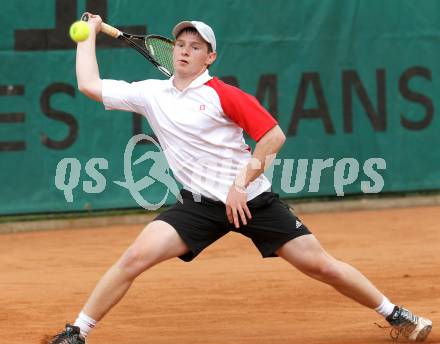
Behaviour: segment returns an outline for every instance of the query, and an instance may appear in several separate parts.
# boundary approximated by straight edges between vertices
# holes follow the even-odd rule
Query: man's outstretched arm
[[[100,32],[102,20],[100,16],[89,14],[89,19],[88,24],[90,27],[90,33],[88,39],[83,42],[78,43],[77,47],[76,64],[76,69],[77,83],[79,91],[94,100],[102,102],[102,81],[99,74],[99,70],[96,55],[96,35]]]

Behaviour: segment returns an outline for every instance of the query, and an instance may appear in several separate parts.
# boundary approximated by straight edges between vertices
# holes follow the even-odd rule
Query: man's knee
[[[340,262],[334,259],[326,259],[321,261],[312,268],[309,272],[311,275],[317,279],[330,284],[338,284],[339,282],[344,280],[345,276],[344,270]]]
[[[167,249],[163,243],[165,241],[160,236],[160,224],[153,222],[144,228],[142,232],[129,248],[124,253],[119,261],[119,268],[123,269],[126,272],[134,277],[163,260],[164,252]]]
[[[294,266],[304,273],[314,278],[330,284],[336,284],[340,281],[343,281],[345,277],[345,271],[344,264],[331,256],[323,249],[316,238],[312,235],[305,236],[302,236],[288,242],[277,251],[278,255],[282,257]]]
[[[134,278],[144,271],[156,264],[155,263],[154,256],[150,254],[143,249],[138,245],[133,244],[126,250],[120,259],[118,263],[118,267],[125,273],[132,278]]]

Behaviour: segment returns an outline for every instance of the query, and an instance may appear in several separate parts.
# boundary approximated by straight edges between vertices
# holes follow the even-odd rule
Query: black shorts
[[[157,216],[154,220],[160,220],[168,223],[175,229],[189,248],[189,252],[180,257],[184,261],[191,261],[204,249],[230,231],[238,232],[250,238],[258,249],[264,258],[269,257],[276,257],[275,252],[284,244],[294,238],[311,233],[308,229],[291,211],[288,205],[280,200],[278,194],[271,192],[265,192],[248,202],[247,204],[252,216],[247,225],[241,224],[237,230],[234,225],[229,223],[226,214],[225,204],[220,201],[215,201],[202,196],[200,200],[196,198],[196,202],[192,193],[182,188],[181,192],[183,203],[178,202],[174,205]]]

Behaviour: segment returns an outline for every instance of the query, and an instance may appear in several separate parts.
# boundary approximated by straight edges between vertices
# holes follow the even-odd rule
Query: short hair
[[[192,27],[187,27],[183,29],[176,35],[176,41],[180,35],[184,33],[197,34],[201,37],[200,33],[198,32],[196,28]],[[212,47],[210,43],[205,41],[202,36],[203,41],[207,44],[208,48],[208,53],[214,52],[213,51]]]

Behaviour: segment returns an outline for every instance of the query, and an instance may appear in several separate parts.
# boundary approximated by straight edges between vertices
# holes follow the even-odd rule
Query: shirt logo
[[[298,220],[296,220],[296,227],[297,229],[301,227],[302,225],[302,223]]]
[[[206,105],[202,104],[199,106],[199,110],[201,111],[205,110],[205,106]]]

